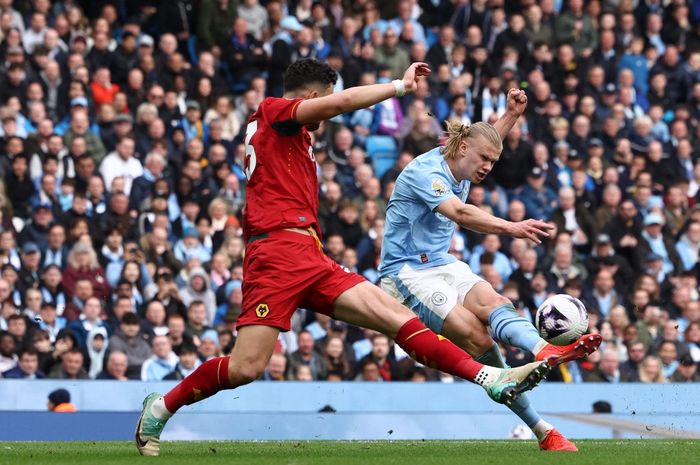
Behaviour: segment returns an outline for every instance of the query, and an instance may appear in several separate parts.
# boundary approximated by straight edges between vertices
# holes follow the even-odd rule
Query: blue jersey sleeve
[[[422,170],[414,169],[408,172],[405,178],[407,187],[412,190],[417,199],[426,204],[432,212],[443,202],[451,198],[456,197],[451,188],[451,182],[447,176],[443,172],[436,170],[420,171]]]

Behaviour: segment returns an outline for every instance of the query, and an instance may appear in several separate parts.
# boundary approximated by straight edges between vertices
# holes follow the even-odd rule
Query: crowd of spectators
[[[469,202],[514,222],[530,217],[549,220],[557,231],[539,247],[524,240],[456,231],[451,250],[530,317],[548,294],[565,293],[582,298],[589,310],[591,328],[604,334],[604,347],[585,362],[562,365],[550,378],[566,381],[700,381],[700,296],[698,287],[700,239],[700,73],[700,9],[695,2],[660,0],[324,0],[54,0],[0,0],[0,373],[7,378],[180,380],[206,359],[231,352],[242,298],[241,208],[245,202],[246,121],[266,96],[281,96],[283,72],[292,61],[308,57],[326,60],[338,73],[337,89],[396,79],[412,61],[428,61],[434,73],[413,94],[333,119],[312,134],[319,176],[320,219],[327,254],[376,284],[385,210],[397,175],[413,158],[439,144],[444,119],[494,122],[505,110],[505,92],[514,86],[527,90],[529,109],[506,138],[501,158],[483,185],[472,185]],[[293,331],[284,333],[263,377],[269,380],[453,380],[410,360],[388,338],[300,309],[293,319]],[[383,166],[371,146],[387,139],[392,167]],[[529,361],[530,355],[506,346],[503,350],[511,366]]]

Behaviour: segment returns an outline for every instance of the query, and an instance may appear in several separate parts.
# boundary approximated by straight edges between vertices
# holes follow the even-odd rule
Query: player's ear
[[[465,139],[461,141],[459,145],[459,153],[463,155],[464,157],[466,154],[467,147],[467,143],[466,139]]]

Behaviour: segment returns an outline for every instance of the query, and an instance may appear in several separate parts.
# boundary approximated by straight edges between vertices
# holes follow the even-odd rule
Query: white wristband
[[[395,90],[395,95],[398,97],[403,97],[406,93],[405,85],[404,84],[403,80],[402,80],[397,79],[392,81],[393,86],[394,84]]]

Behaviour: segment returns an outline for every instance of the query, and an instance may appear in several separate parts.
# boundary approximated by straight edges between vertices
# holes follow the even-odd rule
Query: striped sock
[[[534,326],[525,318],[517,314],[512,304],[504,304],[494,309],[489,316],[489,322],[492,332],[496,339],[509,345],[534,353],[539,344],[543,342]]]
[[[544,422],[536,410],[531,404],[526,394],[522,393],[514,402],[506,406],[531,428],[538,438],[541,440],[540,436],[544,428],[537,428],[541,432],[535,431],[535,426],[539,424],[542,426],[549,424]],[[488,351],[475,358],[475,360],[486,365],[502,368],[507,368],[497,344],[494,344]]]

